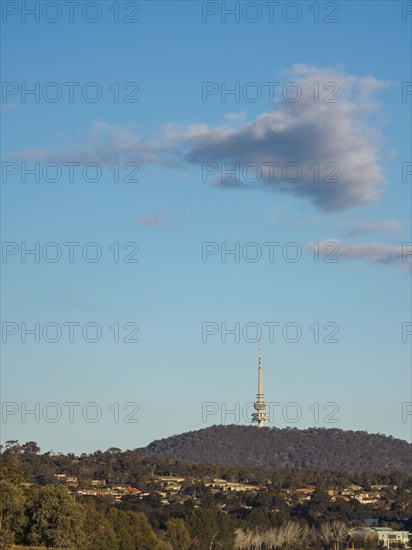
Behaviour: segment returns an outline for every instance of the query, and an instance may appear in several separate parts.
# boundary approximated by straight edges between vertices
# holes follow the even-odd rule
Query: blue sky
[[[224,5],[216,2],[157,2],[98,2],[102,18],[93,24],[75,10],[72,23],[62,3],[60,21],[49,23],[56,13],[39,1],[38,21],[28,14],[24,23],[23,3],[3,2],[2,115],[2,239],[3,243],[2,330],[2,439],[36,440],[43,450],[84,452],[111,447],[137,448],[155,439],[222,422],[248,422],[244,415],[225,415],[225,410],[241,408],[255,399],[257,347],[252,326],[261,328],[265,399],[276,404],[270,425],[335,427],[384,433],[410,440],[412,417],[404,413],[411,399],[411,336],[402,338],[402,330],[411,331],[411,255],[402,260],[402,247],[411,242],[411,178],[402,178],[402,164],[410,162],[410,95],[402,102],[402,84],[410,82],[411,18],[408,2],[273,3],[273,22],[264,3],[226,3],[227,8],[239,9],[239,21],[223,13]],[[330,173],[327,162],[338,168],[338,182],[313,182],[314,163],[319,163],[321,177]],[[336,243],[338,262],[325,262],[324,243]],[[248,165],[262,170],[258,181],[242,177],[242,169]],[[22,262],[22,250],[39,242],[39,262],[31,254]],[[39,343],[30,334],[23,342],[24,326],[40,328]],[[37,162],[41,173],[22,182],[24,167],[33,169]],[[239,327],[239,338],[221,335],[224,322],[229,329]],[[300,100],[285,101],[283,95],[295,90],[303,92]],[[337,327],[336,342],[323,342],[331,327]],[[224,176],[225,170],[238,166],[239,180]],[[93,103],[82,96],[100,90],[102,98]],[[239,261],[221,250],[234,248],[239,243]],[[238,83],[240,97],[221,94]],[[320,242],[319,262],[308,246]],[[303,170],[299,181],[293,182],[293,166]],[[69,182],[68,163],[76,163],[73,181]],[[101,339],[92,344],[94,327],[101,328]],[[38,84],[39,98],[23,93]],[[270,181],[269,162],[278,170],[275,181]],[[216,253],[201,258],[206,242]],[[137,342],[123,342],[138,327]],[[46,261],[57,251],[63,253],[59,262]],[[97,249],[102,254],[98,262],[87,261]],[[77,323],[71,343],[67,323]],[[201,98],[206,84],[217,93]],[[101,173],[100,181],[92,182],[94,165]],[[262,95],[257,101],[247,100],[255,89]],[[53,90],[62,91],[61,99],[51,102]],[[113,181],[116,163],[120,163],[119,182]],[[68,81],[77,83],[70,102]],[[86,324],[95,323],[85,337],[80,334]],[[259,261],[248,261],[256,251],[263,253]],[[331,424],[326,414],[339,406]],[[61,170],[61,178],[53,182],[53,169]],[[214,410],[216,414],[203,415],[207,403]],[[139,18],[137,23],[124,23],[125,16]],[[336,102],[323,101],[334,90]],[[315,342],[314,326],[319,326],[319,342]],[[62,339],[51,343],[59,327]],[[259,10],[260,21],[247,21]],[[274,338],[269,338],[268,323],[274,327]],[[319,7],[319,23],[314,22],[315,8]],[[71,422],[68,403],[75,403]],[[205,169],[217,172],[205,180]],[[296,325],[302,334],[293,342]],[[118,322],[120,342],[114,342]],[[281,168],[292,166],[285,178]],[[69,242],[75,257],[69,261]],[[85,17],[93,18],[93,5]],[[294,250],[302,257],[293,262]]]

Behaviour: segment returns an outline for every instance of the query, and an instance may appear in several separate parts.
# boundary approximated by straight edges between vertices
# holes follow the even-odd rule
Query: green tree
[[[0,479],[0,549],[3,545],[15,543],[21,534],[25,519],[24,511],[24,505],[25,499],[22,487],[18,484],[14,483],[8,479]]]
[[[38,454],[40,450],[40,448],[37,444],[37,443],[33,441],[29,441],[22,445],[21,450],[26,454]]]
[[[5,450],[3,452],[3,461],[13,466],[19,466],[21,457],[20,458],[21,452],[21,446],[17,440],[6,440]]]
[[[86,515],[84,523],[85,538],[86,540],[83,550],[118,550],[119,546],[117,538],[112,525],[103,512],[99,512],[94,508],[90,506],[86,506]]]
[[[210,509],[196,508],[191,512],[187,518],[187,525],[193,541],[191,548],[198,550],[222,549],[226,550],[233,547],[234,535],[234,529],[233,518],[218,510],[214,509]]]
[[[145,515],[141,513],[128,511],[123,511],[115,508],[111,508],[108,513],[108,518],[114,529],[119,545],[119,550],[164,550],[165,546],[157,537],[153,531]]]
[[[57,486],[46,486],[44,487],[36,487],[31,496],[28,507],[28,540],[30,544],[75,549],[81,548],[85,541],[83,527],[85,512],[82,506],[77,503],[73,495],[69,494],[65,489]]]
[[[171,544],[172,544],[173,550],[189,550],[191,541],[189,532],[183,519],[172,518],[167,521],[167,537]]]

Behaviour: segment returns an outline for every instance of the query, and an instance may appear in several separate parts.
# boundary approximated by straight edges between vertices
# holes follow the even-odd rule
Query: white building
[[[410,533],[406,531],[402,531],[394,530],[390,528],[382,527],[375,527],[373,528],[378,534],[378,540],[384,542],[388,544],[388,548],[390,548],[389,543],[396,542],[409,543],[411,537]]]
[[[410,547],[410,543],[412,534],[407,531],[393,530],[392,528],[384,527],[358,527],[350,530],[348,534],[352,537],[359,537],[363,540],[374,540],[385,543],[387,548],[392,548],[392,543],[402,543],[408,547]]]

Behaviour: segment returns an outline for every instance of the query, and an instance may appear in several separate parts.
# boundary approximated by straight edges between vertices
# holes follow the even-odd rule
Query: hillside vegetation
[[[265,428],[259,429],[254,426],[228,425],[217,425],[211,427],[178,435],[155,441],[138,451],[143,454],[164,456],[169,455],[193,463],[218,464],[228,466],[258,466],[312,468],[316,469],[335,470],[397,472],[407,472],[411,470],[412,445],[405,441],[388,436],[377,434],[369,434],[363,431],[345,431],[338,429],[322,429],[312,428],[305,430],[293,429]]]

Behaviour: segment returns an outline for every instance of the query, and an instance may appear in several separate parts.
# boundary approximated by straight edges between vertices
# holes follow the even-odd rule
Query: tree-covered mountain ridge
[[[141,454],[164,456],[169,455],[193,463],[216,464],[226,466],[256,466],[289,467],[358,471],[409,472],[412,466],[412,445],[406,441],[382,434],[370,434],[364,431],[348,431],[335,428],[310,428],[306,429],[266,427],[259,429],[255,426],[233,425],[215,425],[209,427],[153,441],[146,448],[137,449]]]

